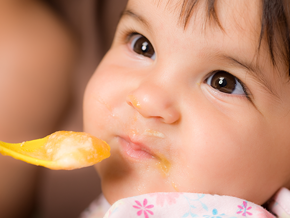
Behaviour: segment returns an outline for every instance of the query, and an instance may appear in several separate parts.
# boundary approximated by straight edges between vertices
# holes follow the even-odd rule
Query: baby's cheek
[[[207,124],[205,119],[202,125],[201,123],[198,129],[193,130],[189,133],[183,135],[183,142],[178,148],[172,170],[172,174],[173,180],[180,191],[210,193],[235,196],[260,203],[264,201],[268,196],[261,196],[261,194],[255,192],[261,188],[269,187],[274,177],[269,170],[273,164],[271,148],[273,144],[271,134],[265,134],[268,130],[264,123],[256,119],[251,119],[251,125],[244,125],[249,120],[239,124],[238,128],[234,128],[235,124],[229,122],[225,125],[217,125],[220,122],[216,119],[216,129],[214,118]],[[259,199],[254,197],[259,195]],[[247,126],[247,128],[242,127]]]

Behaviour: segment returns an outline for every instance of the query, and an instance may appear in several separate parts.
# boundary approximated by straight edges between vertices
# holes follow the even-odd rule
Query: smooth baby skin
[[[96,165],[102,180],[103,192],[110,204],[121,198],[154,192],[169,192],[173,191],[218,194],[242,198],[261,205],[265,202],[281,187],[290,187],[290,136],[288,132],[290,125],[290,90],[286,66],[281,63],[273,67],[264,39],[259,53],[258,48],[260,29],[261,2],[252,0],[226,1],[217,1],[216,9],[222,29],[212,20],[208,20],[207,9],[203,0],[196,6],[186,28],[179,21],[181,1],[130,0],[119,24],[113,44],[92,78],[86,90],[84,106],[84,121],[85,131],[107,142],[111,147],[111,157]],[[225,82],[235,81],[236,85],[231,92],[216,88]],[[160,168],[160,163],[165,157],[171,169],[165,175]],[[146,134],[146,128],[159,132],[165,137],[158,137]],[[141,36],[134,33],[143,34],[143,43],[137,43]],[[216,81],[213,75],[221,75]]]

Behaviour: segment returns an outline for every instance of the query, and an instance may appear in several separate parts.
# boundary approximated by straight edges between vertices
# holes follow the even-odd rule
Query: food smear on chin
[[[179,191],[179,190],[175,182],[171,180],[170,182],[170,174],[169,172],[171,168],[171,164],[167,158],[166,158],[162,155],[159,154],[158,157],[159,161],[157,162],[157,166],[162,174],[162,176],[168,179],[167,181],[170,183],[171,183],[171,185],[175,191]]]
[[[162,155],[158,155],[158,160],[157,164],[156,164],[159,169],[162,173],[162,175],[166,177],[169,176],[169,172],[171,167],[171,163]]]
[[[174,189],[174,190],[178,192],[179,191],[177,186],[174,181],[171,181],[171,184]]]

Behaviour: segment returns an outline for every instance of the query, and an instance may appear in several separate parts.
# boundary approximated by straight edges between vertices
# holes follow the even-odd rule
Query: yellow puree
[[[171,167],[171,163],[162,155],[159,155],[159,163],[158,161],[157,166],[162,173],[163,176],[165,177],[169,177],[169,172]],[[171,183],[172,187],[176,190],[174,191],[178,191],[177,185],[176,185],[174,181],[171,181]]]
[[[129,99],[130,99],[133,106],[140,109],[141,107],[140,103],[136,98],[135,96],[131,95],[130,94]]]

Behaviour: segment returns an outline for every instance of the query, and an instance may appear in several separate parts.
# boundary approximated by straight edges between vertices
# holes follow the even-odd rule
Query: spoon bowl
[[[63,131],[59,131],[40,139],[18,143],[12,143],[0,142],[0,153],[26,162],[32,164],[58,170],[60,169],[65,170],[70,170],[90,166],[95,164],[110,156],[110,146],[105,142],[89,134],[81,132]]]

